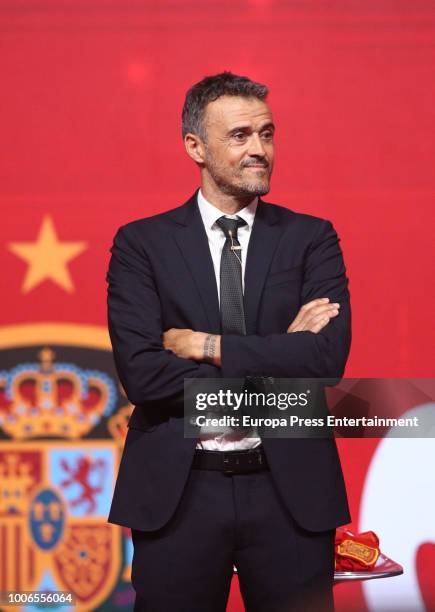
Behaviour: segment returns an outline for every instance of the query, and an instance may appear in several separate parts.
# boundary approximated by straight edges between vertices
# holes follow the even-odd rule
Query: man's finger
[[[336,317],[339,313],[338,308],[330,307],[332,308],[325,309],[312,316],[306,317],[302,320],[296,326],[293,322],[287,331],[289,333],[297,331],[312,331],[315,329],[319,332],[318,325],[321,324],[320,329],[329,322],[330,319]]]
[[[329,298],[316,298],[316,299],[309,302],[301,306],[300,310],[298,311],[303,313],[317,305],[327,304],[329,302]]]
[[[326,314],[322,314],[317,317],[310,320],[302,321],[297,327],[297,331],[312,331],[312,328],[319,322],[325,322],[326,325],[329,321],[330,317]]]
[[[312,308],[318,305],[324,305],[329,302],[329,298],[318,298],[311,301],[301,306],[296,316],[291,325],[298,325],[306,313]]]
[[[301,323],[304,328],[310,330],[312,325],[315,325],[318,321],[324,317],[332,318],[336,317],[339,313],[339,309],[334,307],[325,310],[319,311],[315,313],[311,316],[306,317]]]
[[[336,303],[331,304],[327,303],[325,304],[315,305],[301,313],[301,310],[297,316],[291,324],[288,329],[288,331],[293,331],[295,326],[299,327],[303,326],[315,316],[322,314],[329,314],[338,310],[340,304]]]
[[[329,317],[324,317],[317,322],[318,323],[313,324],[310,330],[313,333],[318,333],[329,323],[330,319]]]
[[[319,331],[328,324],[331,318],[329,315],[320,315],[314,318],[308,322],[300,326],[298,331],[309,331],[315,333]]]
[[[338,311],[340,307],[336,302],[332,304],[328,304],[315,306],[306,312],[302,317],[301,321],[306,322],[312,319],[313,317],[324,314],[328,315],[332,312]]]

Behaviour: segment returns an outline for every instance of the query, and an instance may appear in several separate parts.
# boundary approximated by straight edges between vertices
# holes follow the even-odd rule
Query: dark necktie
[[[241,252],[240,244],[237,238],[237,232],[239,227],[246,225],[246,221],[239,218],[233,219],[222,216],[216,222],[224,233],[226,240],[222,251],[220,269],[220,303],[221,325],[222,333],[244,335],[246,335],[246,329],[243,300]]]
[[[220,298],[221,334],[229,334],[246,335],[246,327],[244,311],[242,277],[242,264],[240,244],[237,238],[237,232],[239,227],[246,225],[245,221],[241,219],[232,219],[222,216],[216,222],[225,234],[226,240],[222,251],[220,269]],[[255,380],[247,376],[240,391],[257,391]],[[250,426],[236,429],[239,433],[243,431],[245,436],[258,436],[257,429]],[[248,414],[242,405],[239,409],[239,416]]]

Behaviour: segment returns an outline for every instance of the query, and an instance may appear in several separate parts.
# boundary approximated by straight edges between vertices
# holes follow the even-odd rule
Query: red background
[[[269,100],[276,125],[276,159],[271,192],[263,199],[332,220],[339,234],[349,275],[353,312],[353,343],[346,376],[430,377],[432,372],[434,292],[431,254],[435,155],[435,4],[428,1],[347,0],[343,2],[254,0],[124,2],[120,0],[31,1],[0,2],[1,132],[0,199],[3,220],[0,226],[2,299],[0,309],[0,325],[53,321],[106,325],[105,276],[112,238],[119,224],[182,204],[198,185],[198,172],[184,151],[179,122],[186,89],[204,76],[227,69],[267,84],[271,92]],[[45,213],[52,216],[60,241],[87,241],[88,248],[68,264],[76,291],[69,293],[47,280],[24,295],[21,290],[27,264],[7,249],[10,242],[35,241]],[[340,446],[356,529],[361,490],[376,440],[346,440]],[[337,609],[364,609],[360,587],[343,585],[336,588]],[[229,610],[242,610],[235,584]]]

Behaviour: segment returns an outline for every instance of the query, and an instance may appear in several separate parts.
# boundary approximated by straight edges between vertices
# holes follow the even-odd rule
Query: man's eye
[[[233,136],[236,140],[241,141],[245,139],[246,138],[246,134],[242,132],[238,132],[240,133],[235,133]]]
[[[262,133],[262,138],[267,140],[271,140],[273,137],[273,132],[269,131]]]

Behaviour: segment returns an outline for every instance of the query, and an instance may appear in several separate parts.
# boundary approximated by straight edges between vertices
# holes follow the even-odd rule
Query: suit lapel
[[[251,235],[249,242],[245,273],[244,303],[247,334],[255,334],[258,326],[258,312],[263,288],[272,259],[283,231],[283,226],[278,224],[279,218],[275,208],[259,199]]]
[[[215,274],[207,237],[197,203],[197,192],[181,207],[175,210],[173,216],[179,226],[173,234],[181,254],[185,261],[196,285],[202,312],[205,316],[207,325],[203,326],[211,333],[220,334],[220,318],[218,296]]]

